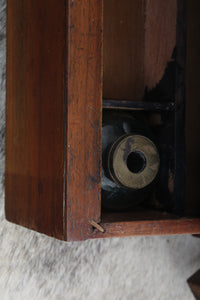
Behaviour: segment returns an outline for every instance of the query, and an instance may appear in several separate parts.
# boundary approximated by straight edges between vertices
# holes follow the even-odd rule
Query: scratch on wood
[[[97,133],[99,133],[99,128],[97,123],[97,125],[93,124],[95,123],[93,122],[89,119],[89,122],[92,127],[95,131]]]

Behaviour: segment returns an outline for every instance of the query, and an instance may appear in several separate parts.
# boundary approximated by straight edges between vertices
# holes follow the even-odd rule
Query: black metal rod
[[[139,110],[143,110],[156,111],[154,110],[163,111],[173,111],[175,106],[173,102],[162,103],[154,102],[137,101],[117,100],[103,99],[103,108],[112,109],[120,109]]]

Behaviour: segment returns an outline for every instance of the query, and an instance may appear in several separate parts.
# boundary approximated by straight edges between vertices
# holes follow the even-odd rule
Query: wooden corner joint
[[[92,226],[98,230],[103,233],[105,232],[105,229],[100,225],[93,220],[90,220],[89,222]]]

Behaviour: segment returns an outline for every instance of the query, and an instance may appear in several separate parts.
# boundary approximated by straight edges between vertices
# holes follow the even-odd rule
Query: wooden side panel
[[[176,29],[177,7],[177,0],[161,1],[163,0],[129,0],[125,1],[121,0],[104,0],[104,30],[103,39],[104,43],[103,60],[104,69],[103,90],[103,97],[106,99],[119,99],[139,101],[144,97],[145,89],[150,90],[155,87],[159,83],[163,76],[167,67],[167,63],[171,60],[176,43]]]
[[[174,50],[176,45],[176,32],[177,10],[177,0],[169,0],[165,1],[161,0],[146,0],[146,8],[145,31],[145,43],[144,66],[144,78],[145,86],[149,91],[156,86],[159,82],[163,76],[168,63],[171,59]]]
[[[105,232],[101,232],[95,228],[91,238],[121,237],[130,236],[155,235],[165,235],[188,234],[194,234],[200,232],[200,219],[169,219],[168,220],[162,219],[158,220],[135,221],[113,222],[103,222],[99,224]]]
[[[6,216],[8,220],[52,236],[63,239],[63,134],[64,122],[63,118],[64,96],[64,57],[65,23],[65,0],[7,0],[8,13],[7,34],[7,107],[6,118],[7,122],[6,133],[6,201],[5,206]]]
[[[144,34],[145,12],[145,0],[104,0],[104,28],[103,39],[104,43],[103,60],[104,69],[103,92],[103,97],[106,99],[114,99],[141,100],[144,93]]]
[[[67,97],[68,101],[67,106],[66,151],[66,213],[65,218],[66,222],[67,240],[77,240],[86,239],[92,231],[92,226],[88,223],[91,219],[98,222],[100,218],[101,166],[101,122],[102,100],[102,75],[101,69],[102,47],[102,0],[70,0],[68,6],[67,12],[69,17],[68,32],[68,41],[69,45],[68,60],[68,64]]]
[[[186,209],[189,214],[200,214],[199,187],[200,182],[199,178],[200,162],[199,156],[200,152],[200,82],[200,72],[199,74],[200,66],[200,20],[199,16],[200,6],[200,0],[187,0],[187,55],[186,78]]]

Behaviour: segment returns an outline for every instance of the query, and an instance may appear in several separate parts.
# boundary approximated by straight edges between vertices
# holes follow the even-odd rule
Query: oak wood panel
[[[102,103],[102,72],[101,68],[102,50],[102,0],[70,0],[68,6],[67,12],[69,21],[68,28],[68,43],[69,47],[68,56],[67,103],[66,154],[66,202],[65,219],[67,220],[66,229],[67,235],[64,237],[68,240],[76,240],[87,239],[92,230],[92,226],[88,223],[91,219],[97,222],[100,220],[100,211],[101,203],[100,199],[101,185],[101,125]]]
[[[104,234],[96,229],[92,229],[94,230],[90,238],[123,237],[130,236],[153,235],[168,235],[183,234],[187,234],[200,233],[200,219],[174,219],[165,220],[157,220],[135,221],[113,222],[104,223],[103,221],[100,225],[104,230]]]
[[[65,22],[65,0],[60,0],[7,0],[7,7],[8,16],[7,25],[7,84],[6,137],[6,176],[5,207],[7,220],[11,221],[16,223],[61,239],[63,239],[63,133],[64,121],[63,117],[64,105],[64,68]]]

